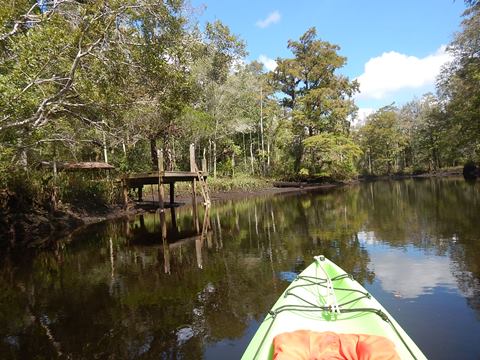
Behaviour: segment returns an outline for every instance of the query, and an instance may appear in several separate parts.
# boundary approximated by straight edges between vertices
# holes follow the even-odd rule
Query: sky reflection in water
[[[450,260],[448,254],[440,256],[421,250],[412,245],[408,245],[401,248],[393,248],[389,246],[382,245],[382,242],[375,239],[374,233],[359,232],[358,236],[360,243],[363,244],[368,251],[371,263],[370,268],[376,274],[376,279],[385,291],[393,294],[397,297],[407,299],[413,299],[425,294],[431,294],[436,287],[441,287],[454,290],[457,289],[456,281],[453,275]]]

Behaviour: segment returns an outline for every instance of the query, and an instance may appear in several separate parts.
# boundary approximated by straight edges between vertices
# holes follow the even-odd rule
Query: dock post
[[[190,172],[195,173],[196,173],[195,154],[195,148],[194,143],[190,144]],[[194,208],[195,211],[196,209],[196,179],[192,179],[192,204]]]
[[[176,183],[172,182],[171,181],[169,189],[170,195],[170,205],[172,205],[173,207],[174,202],[174,198],[175,184]]]
[[[207,172],[207,165],[206,154],[206,150],[204,147],[203,151],[202,164],[202,172],[204,176]]]
[[[199,232],[198,215],[197,211],[196,194],[196,179],[192,179],[192,205],[193,213],[194,225],[197,229],[197,233]],[[190,172],[195,173],[196,173],[195,154],[195,145],[192,143],[189,148],[190,152]]]
[[[125,210],[126,209],[128,208],[128,186],[126,178],[124,177],[122,180],[123,199],[123,201]]]
[[[158,166],[158,181],[159,189],[158,187],[159,205],[159,209],[164,209],[164,195],[165,197],[163,178],[164,174],[163,155],[163,150],[157,150]]]
[[[165,274],[170,274],[170,250],[167,238],[167,231],[165,213],[162,208],[159,214],[160,219],[161,233],[161,238],[163,247],[164,263],[164,270]]]
[[[195,145],[192,143],[189,148],[190,162],[190,172],[195,172]]]

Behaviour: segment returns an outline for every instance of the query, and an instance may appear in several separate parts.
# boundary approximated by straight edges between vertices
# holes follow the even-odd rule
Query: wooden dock
[[[154,184],[158,184],[159,178],[158,172],[150,172],[148,173],[140,173],[132,174],[124,178],[130,188],[138,187],[143,185]],[[198,180],[198,175],[196,172],[178,171],[165,171],[160,175],[161,181],[165,184],[171,184],[177,182],[190,182],[194,180]],[[205,179],[208,175],[202,171],[199,171]]]
[[[141,173],[137,173],[129,175],[123,178],[122,181],[124,189],[124,197],[127,196],[125,192],[132,188],[138,189],[138,201],[143,201],[143,189],[144,185],[151,185],[168,184],[170,192],[170,205],[174,205],[175,191],[175,182],[188,182],[192,183],[200,180],[197,172],[177,171],[164,171],[160,176],[158,172]],[[205,180],[208,175],[201,171],[201,175]],[[129,200],[124,198],[124,199],[125,205]]]
[[[206,180],[208,175],[206,169],[206,162],[203,158],[202,165],[202,170],[199,170],[195,162],[193,143],[190,147],[190,171],[164,171],[163,158],[163,151],[159,149],[157,154],[158,158],[158,171],[146,173],[140,173],[130,174],[122,178],[124,206],[128,207],[128,190],[132,188],[138,188],[138,200],[142,202],[143,190],[143,185],[158,185],[158,190],[159,208],[163,209],[165,204],[165,194],[164,185],[169,183],[170,197],[170,205],[173,205],[175,201],[175,182],[190,182],[192,185],[192,202],[195,210],[196,206],[196,186],[198,181],[201,187],[201,191],[205,204],[210,204],[210,199]]]

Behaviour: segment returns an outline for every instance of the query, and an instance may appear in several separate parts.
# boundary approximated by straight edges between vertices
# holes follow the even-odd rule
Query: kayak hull
[[[376,335],[385,337],[393,342],[397,353],[401,359],[426,359],[422,352],[407,334],[380,303],[372,296],[356,281],[335,264],[321,255],[294,280],[280,297],[265,318],[246,350],[242,358],[246,360],[255,359],[273,359],[273,340],[277,334],[299,330],[308,330],[320,332],[330,331],[335,333]]]

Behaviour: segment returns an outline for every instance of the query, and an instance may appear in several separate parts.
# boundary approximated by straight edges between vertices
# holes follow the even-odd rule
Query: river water
[[[39,252],[11,251],[0,258],[0,359],[45,359],[60,358],[83,359],[232,359],[239,358],[267,312],[295,275],[311,263],[314,255],[323,254],[350,273],[386,307],[430,359],[480,359],[480,183],[470,184],[459,178],[371,182],[327,191],[283,195],[215,203],[207,214],[202,208],[195,217],[190,207],[167,210],[163,227],[158,213],[93,225],[64,239],[50,249]]]

